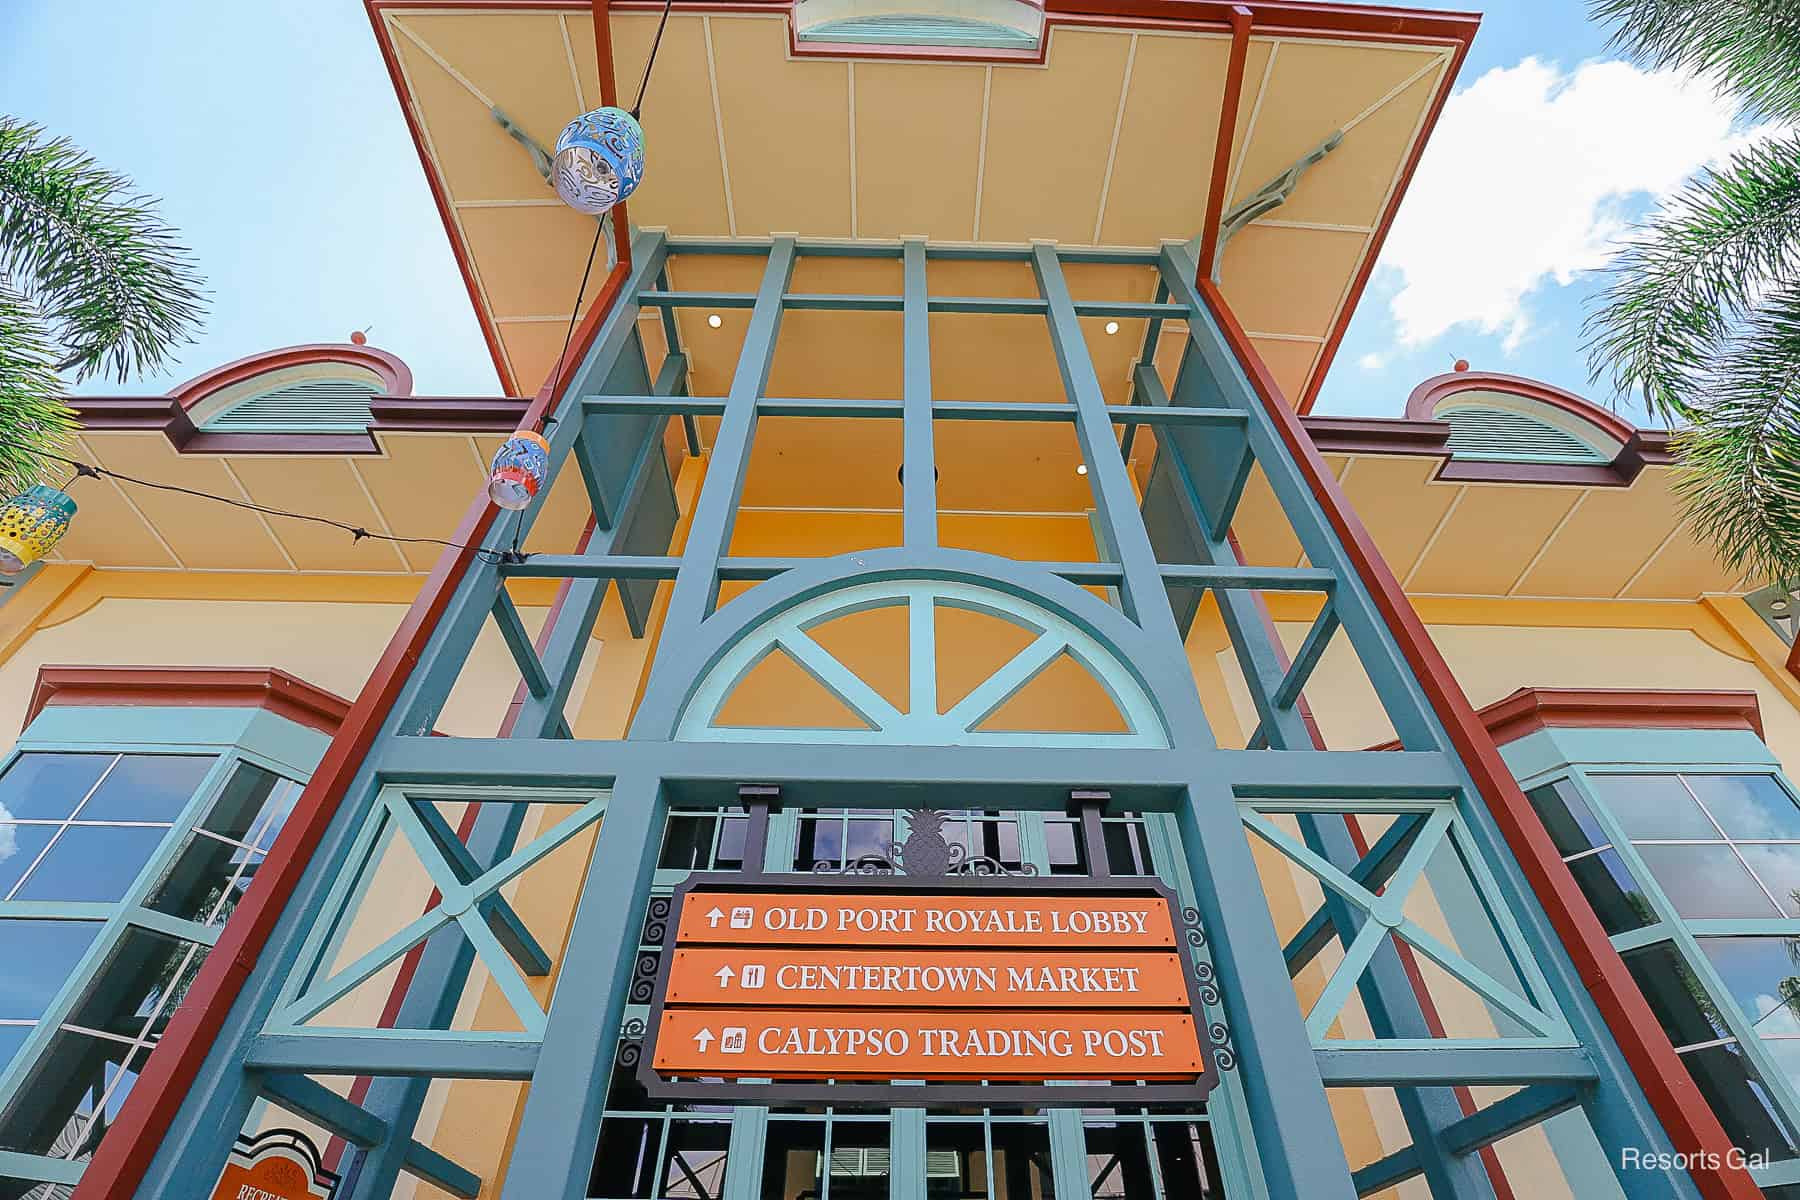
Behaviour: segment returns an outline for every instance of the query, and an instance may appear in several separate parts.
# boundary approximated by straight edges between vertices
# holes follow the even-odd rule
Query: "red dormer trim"
[[[274,371],[315,363],[345,364],[370,370],[381,379],[383,394],[390,396],[411,396],[413,384],[411,370],[395,355],[366,345],[346,344],[306,344],[257,353],[217,367],[177,387],[168,396],[184,410],[190,409],[201,400],[225,388]]]
[[[279,669],[228,667],[148,667],[47,665],[40,668],[25,719],[27,727],[46,707],[61,705],[157,707],[241,707],[258,708],[334,737],[350,708],[350,702]]]
[[[1522,687],[1474,712],[1497,745],[1503,745],[1548,728],[1631,728],[1701,730],[1743,730],[1764,737],[1758,697],[1754,692],[1730,690],[1621,689],[1571,689]],[[1400,750],[1399,741],[1390,741],[1370,749]]]
[[[1560,410],[1598,429],[1610,438],[1626,445],[1639,433],[1636,427],[1609,411],[1580,396],[1546,383],[1502,373],[1465,371],[1443,374],[1427,379],[1417,386],[1407,399],[1405,415],[1409,420],[1429,421],[1437,419],[1435,409],[1447,398],[1469,391],[1491,391],[1536,401]]]

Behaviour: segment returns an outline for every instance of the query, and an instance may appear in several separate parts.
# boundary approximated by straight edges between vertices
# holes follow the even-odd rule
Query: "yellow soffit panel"
[[[1142,248],[1197,236],[1205,223],[1233,40],[1224,26],[1176,28],[1050,15],[1041,61],[901,58],[795,54],[786,7],[763,12],[677,9],[669,20],[642,113],[648,141],[647,179],[628,205],[633,224],[678,236],[870,238],[925,236],[939,242],[1004,244],[1051,238],[1063,244]],[[1424,38],[1396,43],[1339,36],[1265,36],[1259,29],[1247,39],[1223,208],[1254,194],[1326,137],[1342,135],[1334,150],[1309,170],[1284,204],[1233,237],[1222,254],[1221,286],[1294,404],[1310,402],[1450,75],[1462,43]],[[593,225],[559,205],[523,147],[495,120],[496,109],[538,145],[549,148],[570,116],[600,103],[592,20],[587,5],[485,7],[453,2],[429,9],[376,4],[377,29],[502,376],[514,393],[534,391],[552,363]],[[636,8],[610,17],[618,88],[630,102],[659,14]],[[682,287],[718,288],[692,264]]]

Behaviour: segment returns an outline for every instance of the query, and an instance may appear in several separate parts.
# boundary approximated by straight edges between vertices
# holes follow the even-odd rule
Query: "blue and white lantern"
[[[599,216],[630,195],[642,180],[645,164],[645,141],[641,126],[630,113],[615,107],[603,107],[576,118],[567,125],[555,144],[553,182],[560,198],[575,210]]]

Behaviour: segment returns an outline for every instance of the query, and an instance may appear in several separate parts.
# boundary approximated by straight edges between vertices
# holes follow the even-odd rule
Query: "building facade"
[[[1800,1196],[1800,806],[1786,768],[1800,760],[1800,669],[1790,597],[1725,572],[1680,521],[1667,438],[1547,384],[1465,368],[1424,382],[1384,419],[1314,416],[1311,405],[1477,23],[1470,15],[1296,3],[886,6],[828,0],[672,5],[643,102],[650,173],[610,220],[574,326],[568,311],[595,223],[555,201],[543,148],[572,114],[629,96],[659,28],[661,5],[371,0],[372,23],[508,396],[420,397],[402,360],[363,344],[292,346],[219,367],[166,396],[78,397],[77,456],[116,474],[75,484],[79,515],[55,556],[0,590],[0,725],[19,730],[0,777],[0,1195],[668,1198],[1735,1197]],[[961,933],[922,950],[876,925],[792,962],[1034,970],[1090,945],[1072,925],[1022,951],[968,914],[1089,898],[1086,935],[1126,904],[1163,896],[1191,1062],[1153,1067],[1107,995],[1062,1002],[1000,1054],[1006,1006],[958,995],[802,1013],[769,1068],[732,1070],[729,1021],[683,1026],[682,955],[743,971],[689,897],[947,905]],[[863,1034],[920,1018],[955,1065],[810,1068],[803,1057],[830,1017]],[[543,431],[551,482],[529,508],[502,513],[481,492],[494,450],[516,428]],[[1099,1031],[1079,1070],[1053,1061],[1079,1029]]]

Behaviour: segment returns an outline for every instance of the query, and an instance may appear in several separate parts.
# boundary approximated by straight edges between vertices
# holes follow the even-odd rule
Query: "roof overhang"
[[[1202,258],[1216,257],[1224,293],[1291,401],[1309,409],[1371,271],[1385,234],[1479,22],[1472,14],[1266,0],[1051,0],[1036,49],[816,43],[798,33],[790,0],[675,1],[644,107],[650,170],[628,207],[631,223],[679,236],[886,239],[923,235],[937,242],[1014,245],[1045,238],[1067,245],[1140,248],[1200,237],[1336,134],[1342,139],[1273,207],[1223,241],[1203,239]],[[570,116],[603,102],[596,25],[589,0],[367,0],[375,31],[501,379],[514,395],[535,391],[556,359],[593,231],[591,220],[562,206],[497,111],[525,138],[547,148]],[[662,5],[632,0],[608,9],[606,44],[628,106]],[[735,291],[728,261],[695,258],[681,265],[681,288]]]

